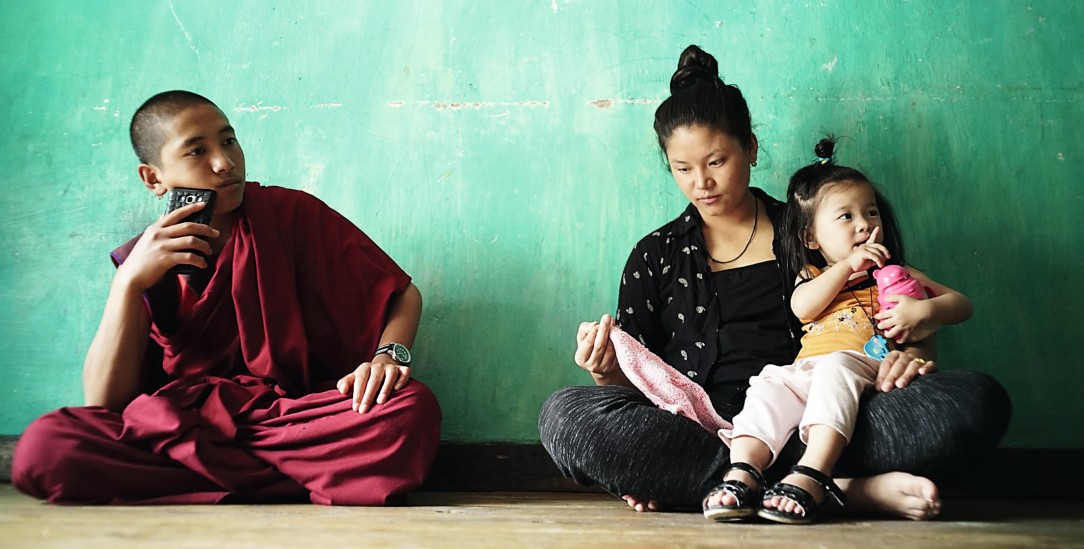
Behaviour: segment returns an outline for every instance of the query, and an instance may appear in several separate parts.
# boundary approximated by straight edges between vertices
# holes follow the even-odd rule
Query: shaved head
[[[182,90],[175,90],[160,93],[150,98],[139,107],[133,117],[130,126],[130,136],[133,148],[140,162],[144,164],[157,164],[160,160],[160,152],[165,140],[164,127],[180,112],[193,105],[206,104],[217,107],[212,101],[200,95]]]

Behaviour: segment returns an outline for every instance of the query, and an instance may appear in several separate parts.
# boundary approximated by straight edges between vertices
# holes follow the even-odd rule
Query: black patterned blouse
[[[619,326],[668,363],[701,385],[707,384],[712,377],[710,373],[719,355],[720,305],[716,285],[713,281],[707,259],[699,212],[691,203],[680,216],[640,240],[633,249],[622,274],[616,319]],[[793,282],[784,280],[782,270],[777,259],[775,269],[760,271],[780,277],[782,291],[778,302],[789,322],[778,336],[791,339],[791,358],[797,353],[800,324],[790,312],[789,303]],[[754,195],[763,202],[774,228],[781,227],[784,205],[757,188],[750,188]],[[780,257],[778,232],[772,242],[775,256]]]

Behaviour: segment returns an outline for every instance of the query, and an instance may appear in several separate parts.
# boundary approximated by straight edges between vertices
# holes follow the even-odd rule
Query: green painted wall
[[[1009,387],[1016,408],[1007,446],[1084,447],[1084,373],[1077,349],[1084,231],[1081,170],[1084,117],[1084,3],[1066,0],[1019,2],[866,1],[854,2],[466,1],[41,1],[0,1],[0,154],[4,166],[0,184],[0,433],[19,434],[34,417],[59,406],[81,403],[81,360],[96,327],[112,271],[106,252],[153,221],[160,205],[138,184],[126,126],[138,103],[162,89],[189,88],[216,100],[231,118],[246,150],[250,180],[309,190],[355,221],[411,273],[426,298],[416,375],[435,388],[445,411],[445,439],[536,441],[536,413],[546,395],[563,385],[588,382],[571,361],[575,325],[614,309],[619,271],[632,244],[685,206],[657,153],[651,122],[681,48],[695,42],[720,57],[724,78],[739,85],[748,98],[763,149],[753,182],[779,197],[792,170],[810,159],[810,146],[826,130],[845,136],[839,158],[868,171],[901,210],[913,261],[934,277],[971,295],[977,310],[970,323],[942,331],[943,366],[992,372]]]

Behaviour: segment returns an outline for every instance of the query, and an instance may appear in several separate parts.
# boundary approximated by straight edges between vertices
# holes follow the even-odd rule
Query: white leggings
[[[859,401],[863,392],[875,379],[879,362],[855,351],[842,351],[797,360],[795,364],[787,366],[767,365],[757,376],[751,377],[743,410],[733,418],[734,429],[719,430],[720,436],[729,447],[734,437],[751,436],[765,443],[771,451],[773,464],[781,449],[797,427],[802,441],[807,442],[808,428],[813,425],[826,425],[838,431],[849,443],[854,430]]]

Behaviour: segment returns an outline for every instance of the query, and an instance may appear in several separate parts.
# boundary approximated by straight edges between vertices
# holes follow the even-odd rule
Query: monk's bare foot
[[[659,510],[659,505],[654,500],[646,501],[640,500],[629,495],[625,495],[621,497],[630,507],[638,512],[657,511]]]
[[[736,480],[745,484],[754,490],[758,488],[758,484],[755,478],[751,474],[739,469],[730,469],[723,477],[723,481],[732,480]],[[738,505],[738,500],[734,495],[728,492],[717,492],[710,495],[707,502],[708,507],[714,507],[723,506],[728,507]]]
[[[837,482],[848,497],[848,506],[863,511],[889,515],[916,520],[928,520],[937,516],[941,510],[941,501],[937,486],[929,479],[901,472],[892,472],[871,477],[856,479],[842,479]]]

